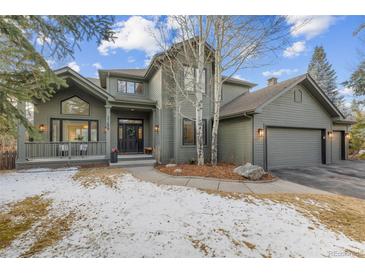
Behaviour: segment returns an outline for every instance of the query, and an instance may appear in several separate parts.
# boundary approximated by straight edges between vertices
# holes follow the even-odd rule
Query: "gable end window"
[[[86,116],[90,115],[90,107],[88,103],[82,99],[77,96],[72,97],[65,100],[61,101],[61,114],[62,114],[84,115]]]
[[[197,87],[198,78],[197,77],[198,73],[198,69],[197,68],[193,68],[188,66],[184,66],[183,74],[184,82],[184,86],[185,90],[190,91],[195,91]],[[203,82],[203,88],[202,93],[205,94],[207,89],[207,82],[206,80],[207,76],[207,72],[204,68],[202,80]]]
[[[190,120],[186,118],[184,118],[183,121],[183,132],[182,137],[183,145],[196,145],[196,125],[195,121]],[[207,145],[207,120],[205,119],[203,119],[203,135],[204,145]]]
[[[144,91],[144,87],[142,82],[127,81],[123,80],[118,80],[117,85],[117,90],[119,93],[137,95],[143,95]]]
[[[302,91],[300,90],[295,90],[294,93],[294,102],[298,103],[302,103]]]

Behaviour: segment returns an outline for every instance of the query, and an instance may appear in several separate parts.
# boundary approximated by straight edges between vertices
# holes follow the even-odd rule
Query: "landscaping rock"
[[[166,164],[167,169],[168,168],[171,167],[175,167],[177,165],[175,164]]]
[[[174,173],[178,174],[182,173],[182,169],[178,168],[179,169],[175,169],[174,172]]]
[[[234,169],[234,173],[238,174],[247,178],[251,180],[260,180],[262,176],[266,174],[263,168],[259,166],[253,165],[250,163],[248,163],[242,166],[239,166]]]

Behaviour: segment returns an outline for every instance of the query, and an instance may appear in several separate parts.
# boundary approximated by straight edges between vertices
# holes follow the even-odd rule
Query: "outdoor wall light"
[[[157,133],[159,133],[160,129],[159,125],[155,125],[154,127],[154,131]]]
[[[264,135],[264,130],[261,128],[260,128],[257,130],[258,134],[259,137],[263,137]]]
[[[40,124],[39,127],[39,132],[42,133],[46,132],[46,126],[44,124]]]
[[[334,132],[330,131],[328,133],[329,138],[332,138],[333,137],[333,133]]]
[[[350,135],[347,131],[347,133],[345,133],[345,138],[350,139]]]

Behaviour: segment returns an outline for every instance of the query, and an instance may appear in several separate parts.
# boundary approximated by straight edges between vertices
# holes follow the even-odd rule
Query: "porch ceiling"
[[[111,107],[111,109],[115,109],[133,111],[151,111],[156,108],[156,102],[150,101],[140,102],[142,101],[119,101],[117,102],[109,102],[109,104]]]

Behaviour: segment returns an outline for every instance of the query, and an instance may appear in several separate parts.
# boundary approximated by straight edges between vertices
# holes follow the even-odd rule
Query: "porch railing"
[[[59,158],[68,158],[98,156],[102,156],[106,155],[106,141],[99,141],[97,142],[25,142],[26,158],[27,160],[36,159]]]

